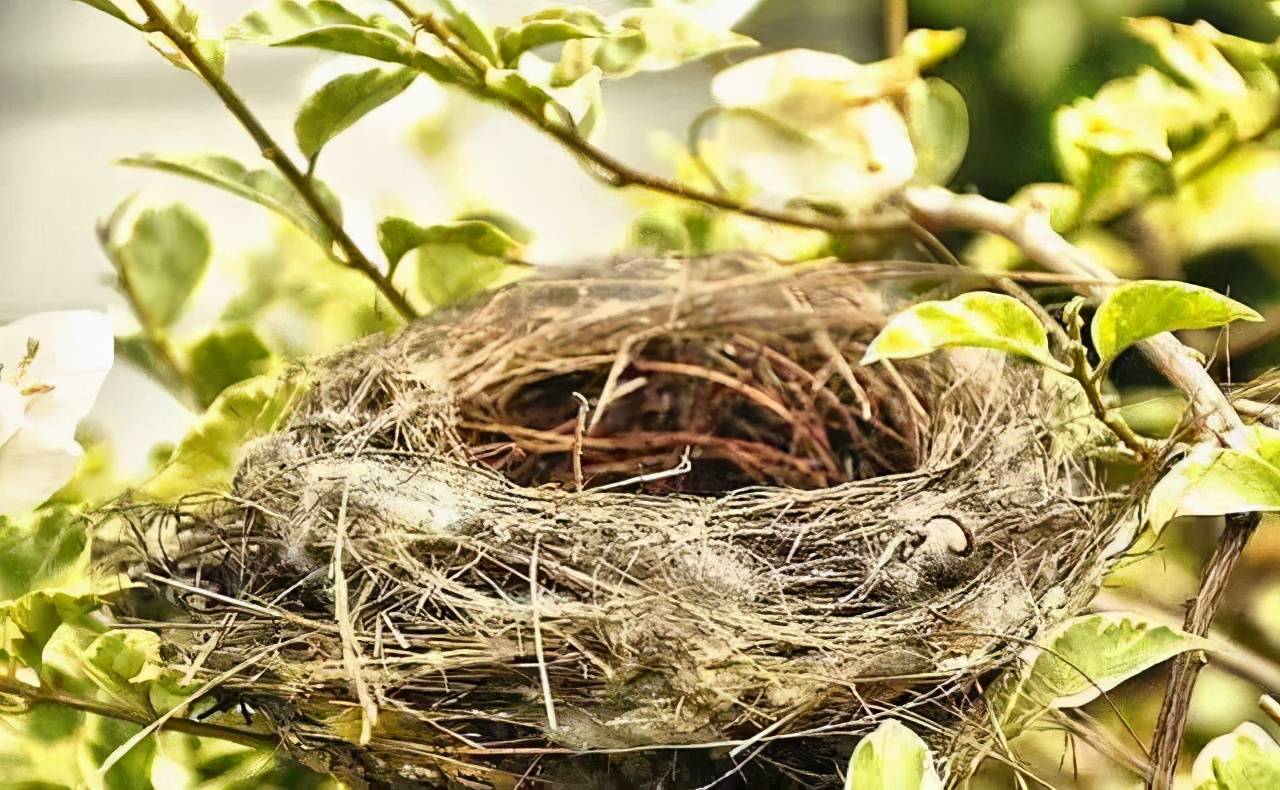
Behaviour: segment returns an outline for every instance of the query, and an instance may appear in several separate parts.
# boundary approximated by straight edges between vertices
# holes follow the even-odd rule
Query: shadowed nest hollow
[[[152,515],[143,562],[183,620],[166,633],[169,649],[210,677],[246,662],[220,692],[248,705],[294,757],[355,782],[389,786],[511,787],[523,784],[578,787],[827,786],[837,783],[855,740],[886,718],[898,718],[929,739],[957,776],[985,740],[980,688],[1038,632],[1080,609],[1096,588],[1123,506],[1100,489],[1089,461],[1063,448],[1063,400],[1033,367],[984,352],[953,352],[897,365],[858,365],[886,315],[874,268],[828,264],[785,267],[750,255],[690,260],[632,259],[549,271],[500,291],[479,305],[411,325],[393,338],[363,344],[310,366],[310,392],[282,430],[244,447],[232,493]]]

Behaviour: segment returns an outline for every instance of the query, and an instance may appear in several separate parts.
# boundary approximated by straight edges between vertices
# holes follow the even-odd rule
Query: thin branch
[[[958,195],[942,188],[910,188],[903,197],[918,223],[930,228],[983,231],[1002,236],[1016,244],[1027,257],[1050,271],[1071,275],[1086,275],[1098,283],[1075,286],[1077,291],[1101,299],[1120,280],[1057,233],[1042,213],[1025,211],[975,195]],[[1138,344],[1145,356],[1173,385],[1187,395],[1191,409],[1204,431],[1228,446],[1245,448],[1242,421],[1218,386],[1199,363],[1195,355],[1170,333],[1163,333]]]
[[[1166,692],[1153,738],[1151,772],[1148,776],[1147,787],[1153,790],[1169,790],[1173,785],[1192,694],[1197,677],[1207,660],[1201,651],[1180,654],[1173,660]],[[1183,624],[1184,630],[1198,636],[1205,636],[1221,603],[1233,571],[1260,519],[1259,513],[1232,514],[1226,518],[1226,526],[1212,554],[1203,567],[1201,585],[1196,597],[1190,602]]]
[[[0,693],[19,697],[29,705],[46,704],[61,706],[104,717],[145,727],[153,723],[152,719],[140,713],[116,708],[106,704],[77,698],[57,692],[34,687],[12,678],[0,676]],[[164,721],[158,729],[223,740],[256,749],[272,750],[280,747],[280,739],[274,734],[258,732],[186,718],[174,717]]]
[[[588,171],[612,188],[636,187],[779,225],[843,236],[861,233],[882,233],[907,232],[924,245],[930,246],[935,237],[907,214],[900,212],[886,212],[853,219],[838,219],[746,205],[730,196],[702,190],[633,168],[584,139],[575,131],[528,108],[517,106],[485,93],[482,78],[477,84],[462,86],[482,100],[496,102],[550,137],[588,166]],[[433,14],[417,15],[400,0],[389,0],[417,25],[429,32],[481,77],[489,67],[468,48]]]
[[[341,222],[321,196],[315,185],[284,151],[252,112],[244,101],[200,52],[190,36],[176,27],[152,0],[136,0],[147,16],[149,25],[171,42],[218,97],[255,142],[264,158],[271,162],[296,190],[332,236],[335,244],[342,250],[344,258],[340,263],[358,271],[369,279],[393,307],[407,320],[417,317],[417,312],[404,296],[363,252],[345,230]]]
[[[909,0],[883,0],[885,50],[890,57],[899,55],[909,29]]]

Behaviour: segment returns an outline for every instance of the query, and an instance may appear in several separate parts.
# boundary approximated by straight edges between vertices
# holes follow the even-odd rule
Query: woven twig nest
[[[231,496],[156,518],[146,561],[191,622],[219,626],[215,649],[189,625],[171,634],[171,647],[211,676],[257,654],[263,657],[222,689],[266,719],[293,755],[350,779],[422,786],[507,787],[540,780],[585,787],[677,787],[835,783],[855,739],[889,716],[903,720],[951,756],[980,739],[980,684],[1013,660],[1029,636],[1080,608],[1096,588],[1118,508],[1098,490],[1088,462],[1061,448],[1063,398],[1033,367],[981,352],[943,354],[895,367],[857,364],[886,316],[868,271],[837,265],[785,267],[743,255],[692,261],[638,260],[549,273],[508,287],[480,306],[410,326],[388,342],[362,345],[312,367],[312,392],[284,431],[246,447]]]

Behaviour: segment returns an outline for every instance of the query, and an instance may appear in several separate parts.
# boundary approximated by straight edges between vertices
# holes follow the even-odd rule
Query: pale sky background
[[[68,0],[0,0],[0,227],[0,324],[35,311],[81,307],[108,308],[128,321],[93,233],[94,222],[135,191],[143,204],[188,201],[209,223],[215,244],[214,266],[267,242],[272,222],[262,208],[171,176],[114,166],[115,159],[143,152],[230,154],[251,165],[261,161],[249,140],[211,93],[194,77],[167,64],[134,31],[87,6]],[[612,251],[624,240],[631,199],[596,185],[562,150],[511,118],[461,100],[467,132],[457,154],[469,190],[519,219],[537,234],[528,256],[537,261],[562,261]],[[326,148],[320,174],[342,197],[347,228],[366,250],[375,250],[373,224],[391,208],[422,223],[446,220],[460,207],[456,180],[446,181],[405,144],[408,128],[439,100],[438,89],[421,79],[407,95],[371,115]],[[602,146],[646,169],[659,166],[651,150],[651,133],[660,128],[682,135],[690,120],[708,104],[709,65],[696,64],[673,73],[646,75],[606,85],[607,129]],[[238,44],[231,50],[227,77],[279,139],[291,141],[293,109],[323,78],[320,53]],[[191,416],[139,374],[118,363],[92,419],[112,436],[126,465],[135,467],[153,442],[179,438]],[[785,25],[769,29],[779,42],[835,49],[858,48],[858,35],[848,27],[812,26],[796,31]],[[495,23],[509,22],[547,3],[536,0],[484,0],[474,3]],[[215,29],[222,29],[255,3],[251,0],[194,0]],[[867,25],[860,45],[874,47],[879,27]],[[606,12],[621,2],[585,2]],[[848,5],[873,8],[876,0],[856,0]],[[757,14],[773,16],[773,6]]]

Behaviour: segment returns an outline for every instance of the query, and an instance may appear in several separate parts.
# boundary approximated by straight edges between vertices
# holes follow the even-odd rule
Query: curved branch
[[[404,296],[363,252],[345,230],[341,222],[321,196],[314,183],[286,154],[242,99],[200,52],[191,37],[176,27],[153,0],[136,0],[148,18],[147,25],[172,43],[219,98],[255,142],[264,158],[271,162],[300,195],[331,235],[345,257],[340,263],[358,271],[370,280],[396,311],[409,321],[417,316],[417,312]],[[332,256],[332,250],[325,250]]]

